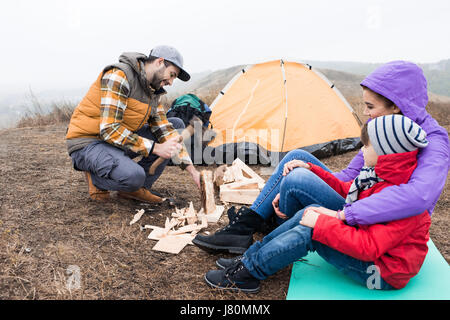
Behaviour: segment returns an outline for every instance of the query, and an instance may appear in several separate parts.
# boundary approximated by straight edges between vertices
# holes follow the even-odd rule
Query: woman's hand
[[[284,165],[283,172],[283,176],[285,176],[291,171],[295,168],[300,167],[304,168],[309,170],[311,168],[310,165],[301,160],[291,160]]]
[[[276,214],[276,215],[282,219],[286,219],[288,218],[285,214],[280,211],[279,207],[280,193],[278,193],[272,202],[273,207]]]

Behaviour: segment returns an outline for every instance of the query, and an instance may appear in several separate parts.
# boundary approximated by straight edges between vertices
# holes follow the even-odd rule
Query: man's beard
[[[151,81],[150,84],[153,89],[157,90],[161,88],[161,82],[162,82],[164,77],[164,73],[165,69],[163,67],[162,70],[159,70],[154,73]]]

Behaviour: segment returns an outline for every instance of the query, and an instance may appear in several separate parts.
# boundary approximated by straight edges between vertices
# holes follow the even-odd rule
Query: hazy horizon
[[[68,0],[64,1],[48,0],[20,0],[3,4],[0,13],[0,34],[8,49],[2,51],[2,71],[4,75],[0,81],[1,92],[31,87],[35,92],[90,85],[104,66],[115,61],[122,52],[135,51],[148,54],[152,47],[161,44],[170,44],[179,49],[185,59],[185,69],[193,73],[280,58],[325,61],[343,61],[377,63],[400,59],[421,63],[431,63],[450,58],[450,44],[442,31],[450,30],[448,15],[450,11],[450,1],[427,1],[425,6],[422,1],[400,1],[373,0],[366,2],[354,0],[339,2],[327,0],[317,1],[297,1],[281,0],[276,2],[264,0],[230,1],[224,2],[197,0],[192,1],[168,0],[163,2],[130,0],[126,3],[115,0]]]
[[[19,0],[3,3],[0,13],[0,33],[4,48],[2,52],[2,76],[0,80],[0,117],[3,109],[8,108],[14,113],[20,109],[30,91],[40,97],[51,93],[63,92],[61,100],[86,89],[93,83],[104,66],[117,61],[122,52],[133,51],[148,54],[152,47],[162,44],[173,45],[183,54],[186,71],[194,74],[281,58],[288,60],[309,61],[379,63],[400,59],[420,63],[436,63],[450,58],[450,43],[447,39],[450,28],[450,1],[428,0],[425,5],[419,0],[400,0],[393,2],[385,0],[372,0],[365,2],[354,0],[339,2],[329,0],[309,1],[230,0],[226,2],[199,0],[188,1],[178,0],[154,1],[82,0]]]
[[[46,87],[42,87],[36,86],[36,90],[30,83],[19,84],[21,85],[6,84],[0,87],[0,99],[7,95],[21,95],[19,94],[27,95],[31,91],[35,94],[40,94],[48,92],[63,91],[74,91],[82,89],[86,89],[96,80],[91,78],[85,80],[81,79],[79,83],[75,85],[67,85],[61,86],[61,84],[57,84]],[[229,68],[239,65],[245,65],[254,64],[266,61],[278,59],[283,59],[287,61],[297,61],[295,62],[312,61],[326,63],[343,63],[366,64],[378,64],[390,61],[390,60],[375,62],[340,60],[326,60],[304,59],[287,59],[283,56],[278,58],[256,60],[252,62],[244,63],[240,63],[233,65],[225,66],[221,68],[207,69],[196,72],[189,72],[193,75],[207,73]],[[411,61],[417,64],[436,64],[442,61],[450,60],[450,57],[448,58],[430,62],[416,61]],[[114,60],[104,64],[105,66],[109,63],[113,63],[117,61],[118,57]],[[176,84],[182,83],[179,79],[176,79]],[[102,67],[100,67],[99,72],[101,71]],[[170,87],[167,88],[170,92]]]

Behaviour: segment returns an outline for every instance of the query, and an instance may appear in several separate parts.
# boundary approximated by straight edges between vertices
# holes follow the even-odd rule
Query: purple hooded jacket
[[[450,151],[448,133],[427,112],[425,108],[428,102],[427,83],[422,71],[418,66],[412,63],[403,61],[393,61],[379,67],[364,79],[360,84],[393,101],[403,114],[417,123],[426,131],[429,144],[426,148],[420,150],[418,156],[418,164],[408,183],[397,186],[392,186],[384,189],[380,192],[369,197],[345,206],[345,215],[347,223],[351,225],[368,225],[402,219],[419,214],[427,210],[431,214],[444,187],[449,167],[449,155]],[[361,150],[352,160],[347,168],[333,175],[343,181],[353,180],[358,174],[364,163]]]

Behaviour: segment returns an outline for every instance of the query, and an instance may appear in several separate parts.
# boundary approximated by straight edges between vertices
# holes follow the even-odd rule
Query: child
[[[353,279],[365,285],[370,275],[367,271],[369,267],[375,265],[381,277],[378,289],[399,289],[404,287],[412,277],[417,274],[426,256],[431,220],[427,211],[415,216],[382,224],[351,226],[345,224],[341,212],[315,206],[310,206],[298,212],[262,240],[253,244],[242,256],[232,259],[219,259],[216,264],[224,270],[210,270],[205,276],[205,280],[211,287],[254,292],[259,291],[259,282],[302,257],[306,256],[309,251],[316,251],[328,262]],[[327,171],[311,163],[299,163],[299,166],[312,171],[344,198],[347,205],[381,191],[387,187],[407,183],[417,164],[416,157],[419,149],[427,146],[426,134],[419,125],[402,115],[389,115],[376,118],[363,126],[361,137],[365,164],[356,178],[350,182],[343,182]]]

